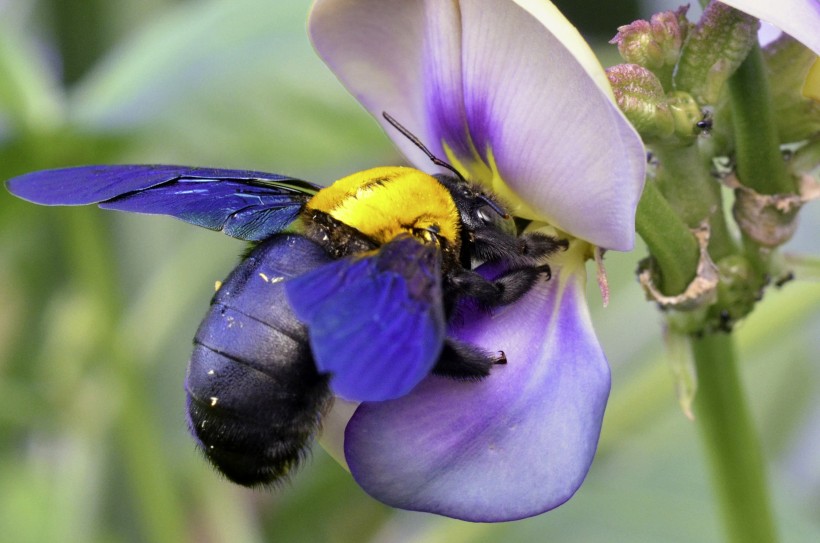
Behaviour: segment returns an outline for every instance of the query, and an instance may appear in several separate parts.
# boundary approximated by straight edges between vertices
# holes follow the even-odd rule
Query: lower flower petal
[[[571,497],[583,481],[594,456],[610,386],[609,368],[593,331],[584,296],[585,277],[582,265],[557,271],[553,279],[538,286],[518,302],[489,314],[484,313],[463,319],[470,327],[454,331],[457,337],[492,351],[504,350],[509,364],[496,367],[489,378],[479,382],[460,382],[431,375],[408,395],[395,400],[361,404],[346,427],[345,455],[353,477],[373,497],[393,507],[430,512],[470,521],[493,522],[526,518],[557,507]]]

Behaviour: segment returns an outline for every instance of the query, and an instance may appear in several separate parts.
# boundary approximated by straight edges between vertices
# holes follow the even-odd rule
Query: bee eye
[[[484,227],[491,227],[514,236],[517,235],[515,223],[511,216],[503,212],[497,205],[487,204],[477,208],[475,212],[475,217]]]
[[[483,224],[488,225],[493,223],[495,218],[496,219],[500,218],[496,212],[487,205],[485,205],[478,208],[476,212],[477,217]]]

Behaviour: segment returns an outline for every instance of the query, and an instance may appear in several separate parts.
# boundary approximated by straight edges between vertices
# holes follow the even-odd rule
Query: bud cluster
[[[619,27],[618,34],[609,42],[617,45],[620,53],[627,64],[617,65],[607,71],[619,105],[647,142],[674,145],[692,145],[700,132],[698,124],[703,119],[704,111],[716,105],[726,81],[738,67],[756,41],[759,22],[754,18],[718,2],[711,2],[696,26],[685,18],[689,6],[653,15],[649,21],[641,20]],[[645,92],[637,89],[642,86],[646,87]]]
[[[666,312],[669,329],[682,335],[732,330],[733,324],[750,313],[772,279],[784,275],[771,258],[774,251],[793,235],[799,210],[809,200],[820,198],[820,184],[815,179],[820,169],[820,61],[813,51],[786,35],[761,50],[758,44],[759,19],[717,1],[710,1],[697,24],[686,21],[687,6],[620,27],[613,40],[625,62],[606,71],[618,104],[650,149],[653,157],[648,179],[682,227],[698,230],[702,224],[710,234],[707,242],[700,238],[700,262],[695,270],[691,256],[679,259],[692,274],[688,287],[681,281],[670,291],[663,275],[670,265],[655,266],[670,248],[649,244],[651,257],[639,271],[639,278],[651,298]],[[734,191],[732,214],[724,213],[725,186]],[[730,168],[718,175],[714,165],[727,156]],[[782,162],[780,146],[788,144],[790,160]],[[674,227],[673,221],[666,221],[662,228]],[[654,236],[640,232],[646,241]],[[775,184],[785,177],[786,183]]]

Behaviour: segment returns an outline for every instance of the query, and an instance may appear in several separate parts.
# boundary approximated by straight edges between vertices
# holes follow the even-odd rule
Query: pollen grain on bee
[[[222,281],[217,280],[218,281],[215,281],[214,289],[215,287],[215,292],[218,292],[222,286]]]
[[[207,374],[209,375],[213,375],[215,374],[215,370],[211,369],[209,370],[208,370]]]
[[[212,407],[216,405],[218,401],[218,397],[210,397],[210,404]]]
[[[270,277],[261,271],[258,275],[262,280],[266,282],[271,284],[275,284],[280,282],[284,280],[284,277],[280,276],[274,277]]]

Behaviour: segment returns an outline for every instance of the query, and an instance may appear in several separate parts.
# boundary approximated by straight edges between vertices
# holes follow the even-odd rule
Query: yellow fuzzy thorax
[[[459,231],[460,217],[454,201],[448,190],[433,177],[416,169],[405,167],[378,167],[350,175],[319,191],[307,204],[307,208],[324,212],[341,222],[353,227],[382,245],[404,232],[428,240],[430,228],[455,246],[459,245]]]

